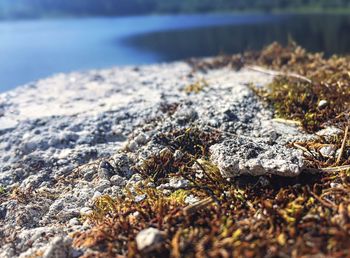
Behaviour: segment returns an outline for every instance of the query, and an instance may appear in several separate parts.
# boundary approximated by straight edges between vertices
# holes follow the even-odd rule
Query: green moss
[[[6,190],[1,184],[0,186],[0,195],[2,195],[6,194]]]
[[[187,85],[184,89],[185,92],[189,94],[192,93],[193,93],[197,94],[203,90],[210,85],[208,83],[205,79],[201,79],[192,84]]]
[[[219,141],[221,135],[215,132],[206,132],[202,131],[197,128],[189,128],[185,129],[177,130],[166,134],[162,134],[157,137],[156,142],[165,147],[161,152],[154,155],[145,160],[139,165],[133,168],[134,172],[143,175],[144,178],[151,177],[156,182],[160,182],[170,174],[181,174],[183,177],[191,166],[192,167],[196,162],[200,158],[206,159],[208,155],[210,146]],[[174,155],[175,151],[179,151],[183,154],[180,159],[175,160]]]

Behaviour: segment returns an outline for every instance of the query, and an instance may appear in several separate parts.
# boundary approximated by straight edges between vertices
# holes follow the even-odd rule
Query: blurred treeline
[[[0,18],[10,19],[27,18],[57,17],[66,16],[94,16],[99,15],[103,16],[120,15],[134,15],[156,13],[184,13],[222,11],[262,11],[266,12],[275,11],[321,11],[325,10],[342,11],[350,9],[350,0],[0,0]]]

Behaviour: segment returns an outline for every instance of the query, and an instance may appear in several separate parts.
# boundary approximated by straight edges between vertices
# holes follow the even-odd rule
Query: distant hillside
[[[133,15],[153,13],[171,13],[194,12],[225,11],[233,10],[237,11],[254,10],[262,11],[285,10],[312,10],[339,9],[350,8],[350,0],[0,0],[0,18],[10,19],[25,18],[36,18],[58,16],[83,16],[106,15]]]

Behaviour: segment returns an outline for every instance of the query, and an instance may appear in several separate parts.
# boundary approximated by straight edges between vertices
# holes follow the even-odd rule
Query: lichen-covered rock
[[[220,171],[224,177],[233,177],[241,175],[252,175],[256,176],[260,175],[273,174],[283,176],[297,176],[302,171],[304,163],[302,153],[298,150],[292,149],[280,144],[268,144],[265,139],[261,139],[246,137],[241,137],[237,136],[215,145],[210,148],[212,161],[219,167]]]

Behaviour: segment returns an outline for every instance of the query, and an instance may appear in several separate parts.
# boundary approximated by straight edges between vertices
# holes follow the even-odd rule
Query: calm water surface
[[[235,53],[250,49],[258,49],[265,45],[274,41],[286,43],[290,37],[308,49],[314,51],[323,51],[328,55],[350,53],[350,17],[344,15],[231,15],[194,15],[172,16],[145,16],[137,17],[78,19],[27,21],[15,22],[0,22],[0,92],[8,90],[16,86],[61,72],[111,67],[117,65],[144,64],[175,60],[198,56],[209,56],[221,53]]]

